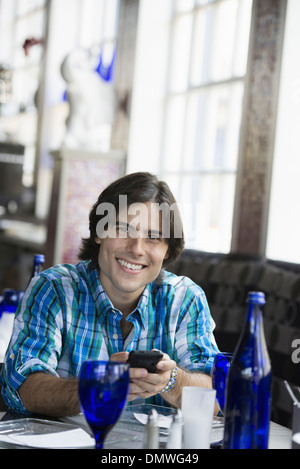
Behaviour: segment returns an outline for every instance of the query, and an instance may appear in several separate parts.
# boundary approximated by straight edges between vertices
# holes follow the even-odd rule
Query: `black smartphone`
[[[152,373],[156,373],[156,364],[163,358],[163,353],[157,350],[136,350],[129,353],[129,357],[127,361],[131,367],[136,368],[145,368],[148,372]]]

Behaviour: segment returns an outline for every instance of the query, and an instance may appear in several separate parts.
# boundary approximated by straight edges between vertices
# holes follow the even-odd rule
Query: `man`
[[[213,335],[214,323],[211,317],[204,292],[189,279],[166,272],[163,267],[175,260],[183,250],[184,242],[181,221],[175,200],[167,184],[148,173],[133,173],[117,180],[101,193],[90,214],[90,237],[83,240],[80,255],[81,262],[76,265],[59,265],[45,271],[32,281],[24,295],[16,317],[13,335],[2,374],[2,393],[7,406],[20,412],[29,412],[56,416],[73,415],[80,411],[78,396],[78,376],[82,362],[87,359],[96,359],[126,361],[131,350],[138,349],[142,350],[159,349],[164,353],[163,358],[157,365],[157,373],[149,373],[143,368],[130,368],[131,381],[128,400],[132,401],[139,397],[145,399],[152,397],[159,398],[176,407],[180,406],[182,389],[186,385],[211,387],[210,373],[214,356],[218,350]]]

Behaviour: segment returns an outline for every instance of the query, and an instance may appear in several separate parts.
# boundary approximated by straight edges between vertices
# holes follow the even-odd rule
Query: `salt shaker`
[[[159,436],[158,419],[158,415],[156,409],[152,409],[148,416],[148,421],[145,430],[144,445],[144,449],[158,449],[159,445]]]
[[[183,418],[181,409],[177,409],[177,410],[173,417],[173,421],[170,429],[168,438],[167,443],[167,448],[170,449],[180,449],[182,448],[183,426]]]

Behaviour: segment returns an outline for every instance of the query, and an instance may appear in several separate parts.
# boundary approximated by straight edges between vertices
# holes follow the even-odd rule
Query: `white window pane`
[[[27,21],[23,19],[19,19],[16,23],[16,30],[15,35],[16,33],[16,40],[15,38],[16,45],[20,51],[23,55],[24,57],[24,52],[22,48],[25,39],[29,37],[28,34],[30,33],[30,29],[28,27],[28,23]]]
[[[18,17],[19,16],[26,13],[29,9],[29,5],[28,0],[17,0],[17,7],[16,12]]]
[[[28,11],[30,11],[34,10],[36,5],[35,4],[35,0],[27,0],[28,4]]]
[[[30,26],[34,35],[37,39],[39,39],[43,38],[44,34],[44,25],[45,15],[43,10],[39,10],[33,15],[32,16],[32,23]]]
[[[104,35],[105,39],[112,39],[115,37],[116,33],[116,29],[118,10],[118,6],[119,0],[106,0],[105,11],[105,21],[103,27],[104,25]]]
[[[193,43],[191,73],[191,85],[194,86],[212,81],[217,81],[228,79],[233,76],[244,76],[246,69],[252,2],[252,0],[225,0],[222,2],[199,10],[195,18],[195,29],[193,39]]]
[[[235,175],[203,175],[201,176],[176,176],[163,177],[165,178],[178,201],[179,207],[183,222],[186,246],[186,248],[192,248],[212,252],[229,252],[231,241],[233,209],[235,188]]]
[[[175,11],[180,13],[183,12],[190,11],[194,6],[194,0],[175,0]]]
[[[187,88],[189,71],[189,54],[191,41],[192,23],[192,15],[185,15],[178,18],[174,22],[171,48],[172,52],[170,75],[170,92],[179,92],[184,90]]]
[[[243,91],[243,85],[239,83],[231,85],[216,87],[209,90],[192,93],[188,99],[188,103],[185,123],[186,125],[184,136],[183,155],[183,168],[187,170],[201,170],[208,171],[212,170],[235,171],[237,163],[240,122],[241,118]]]
[[[212,3],[213,3],[217,0],[196,0],[196,5],[200,5],[201,6],[206,5]]]
[[[185,123],[184,141],[183,150],[183,161],[182,165],[184,170],[192,170],[197,168],[196,150],[197,136],[202,133],[202,127],[199,123],[198,116],[198,96],[196,93],[192,93],[189,97],[187,101],[187,109]],[[201,136],[200,139],[201,142]]]
[[[29,67],[31,68],[19,70],[15,72],[13,76],[13,102],[20,104],[20,110],[24,111],[26,108],[30,108],[34,107],[35,94],[38,88],[38,84],[39,72],[37,67]]]
[[[88,47],[102,44],[105,41],[114,39],[117,34],[116,28],[117,28],[119,4],[119,0],[84,0],[82,3],[82,11],[81,16],[79,44],[84,47]]]
[[[204,170],[212,170],[220,167],[219,160],[220,139],[221,135],[219,131],[221,115],[220,110],[221,105],[220,100],[220,89],[211,89],[213,90],[200,91],[197,95],[198,106],[197,113],[197,131],[195,134],[194,167],[194,168]]]
[[[195,86],[206,82],[207,80],[208,65],[210,60],[210,49],[207,45],[206,37],[207,33],[207,11],[201,10],[195,15],[195,26],[193,38],[192,50],[191,73],[190,81],[191,86]]]
[[[224,111],[224,147],[222,164],[222,168],[235,171],[237,167],[240,130],[240,127],[242,115],[242,110],[244,90],[244,85],[241,83],[237,83],[228,88],[226,107]]]
[[[94,0],[85,0],[82,5],[80,13],[80,23],[78,45],[83,48],[88,48],[93,42],[93,25],[95,18],[97,18],[98,30],[102,29],[101,28],[101,17],[94,16],[96,13],[94,9]],[[100,1],[98,5],[102,5],[102,1]]]
[[[28,15],[23,18],[21,18],[16,21],[15,34],[15,45],[16,43],[15,52],[14,63],[15,67],[20,67],[35,63],[40,63],[41,58],[43,51],[43,46],[39,44],[33,46],[28,49],[28,55],[26,56],[24,52],[23,45],[26,39],[34,38],[38,40],[43,39],[44,33],[44,10],[39,10],[34,13]]]
[[[250,33],[251,20],[252,4],[252,0],[240,0],[239,4],[239,8],[237,21],[236,28],[235,52],[233,66],[233,76],[241,76],[245,74],[246,70],[248,54],[249,39]]]
[[[177,175],[173,175],[167,174],[162,177],[162,178],[169,186],[177,202],[178,201],[180,200],[181,186],[181,180],[179,176]]]
[[[206,137],[204,155],[202,167],[206,169],[213,168],[223,170],[236,170],[238,151],[239,132],[242,106],[242,102],[243,86],[240,84],[235,85],[218,87],[211,90],[209,94],[209,103],[206,112],[206,128],[205,133]]]
[[[235,39],[235,34],[238,6],[239,0],[228,0],[223,2],[222,2],[214,8],[215,13],[214,24],[214,30],[211,54],[211,75],[210,77],[212,81],[217,81],[228,78],[232,75],[233,58]]]
[[[105,4],[105,0],[92,0],[93,8],[92,6],[91,14],[87,21],[86,28],[90,28],[91,42],[88,44],[98,45],[102,43],[104,39],[104,27],[102,26],[104,21]],[[84,6],[85,6],[85,1],[83,2]]]
[[[46,5],[46,0],[36,0],[36,8],[40,8]]]
[[[187,248],[191,247],[192,243],[197,235],[198,226],[197,225],[197,219],[201,216],[199,212],[199,185],[200,181],[199,177],[195,177],[186,175],[180,177],[180,193],[178,199],[178,203],[180,210],[183,223],[186,245]]]
[[[163,165],[166,170],[178,171],[181,167],[182,145],[183,141],[184,127],[185,103],[185,98],[180,96],[170,99],[167,109],[166,118],[165,141],[163,153]]]

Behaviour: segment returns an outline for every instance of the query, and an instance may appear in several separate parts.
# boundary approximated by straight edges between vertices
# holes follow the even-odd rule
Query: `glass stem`
[[[96,437],[96,442],[95,449],[103,449],[104,447],[104,439],[102,437],[98,437],[97,439]]]

